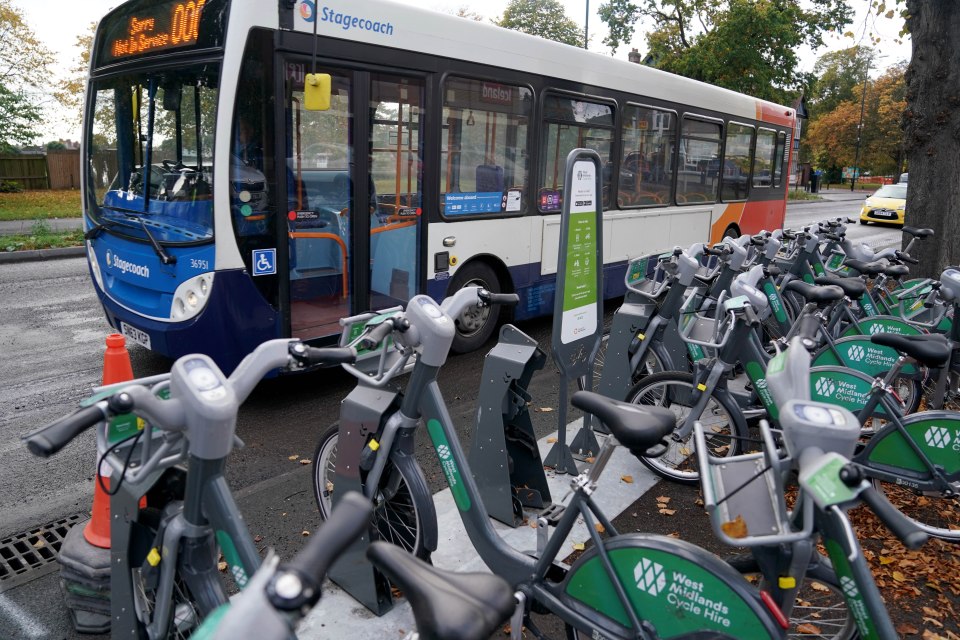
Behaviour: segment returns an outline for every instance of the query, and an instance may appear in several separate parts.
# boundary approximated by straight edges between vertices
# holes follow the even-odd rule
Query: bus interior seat
[[[477,165],[475,175],[477,192],[494,192],[503,193],[505,185],[503,167],[498,165],[485,165]]]

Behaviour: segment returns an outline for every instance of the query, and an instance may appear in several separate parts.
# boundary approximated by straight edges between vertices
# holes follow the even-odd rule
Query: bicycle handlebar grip
[[[373,510],[372,503],[357,492],[347,492],[324,524],[317,530],[306,546],[289,561],[281,565],[267,591],[271,603],[278,609],[292,611],[314,603],[319,598],[321,585],[333,561],[368,527]],[[296,575],[303,586],[302,590],[288,590],[282,582],[284,575]]]
[[[900,260],[909,264],[915,265],[919,264],[919,260],[914,258],[907,253],[897,250],[895,253],[896,258]]]
[[[823,234],[824,237],[831,240],[837,241],[841,241],[842,239],[840,236],[834,233],[833,233],[828,232]]]
[[[304,345],[297,345],[291,351],[291,355],[298,361],[307,365],[330,364],[352,363],[356,361],[356,350],[350,347],[326,348],[317,348]]]
[[[95,404],[89,407],[82,408],[69,415],[59,419],[38,431],[26,437],[27,447],[34,455],[46,458],[59,451],[74,438],[81,433],[104,419],[106,414],[101,407]]]
[[[510,306],[516,306],[519,302],[519,297],[517,294],[509,293],[498,293],[486,292],[486,294],[481,294],[481,298],[488,304],[498,304]]]
[[[869,486],[861,492],[861,498],[888,529],[908,548],[914,550],[919,548],[928,540],[928,534],[921,529],[889,502],[887,498],[873,487]]]
[[[366,349],[375,349],[385,338],[391,334],[395,327],[392,319],[388,319],[375,327],[365,336],[361,340],[360,345]]]

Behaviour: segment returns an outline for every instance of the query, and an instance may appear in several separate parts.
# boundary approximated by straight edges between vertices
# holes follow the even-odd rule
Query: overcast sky
[[[96,21],[110,9],[121,4],[118,0],[12,0],[12,4],[21,11],[27,23],[37,35],[57,56],[56,73],[60,78],[74,65],[79,53],[75,45],[77,37],[86,32],[90,23]],[[608,55],[609,51],[602,42],[607,30],[597,14],[597,8],[606,0],[561,0],[569,17],[583,26],[588,4],[590,11],[589,24],[590,50]],[[909,38],[901,46],[893,43],[901,26],[899,20],[888,20],[880,18],[867,25],[883,38],[883,42],[878,48],[886,55],[871,75],[877,75],[883,68],[910,57]],[[816,52],[801,51],[802,67],[811,71],[817,58],[828,50],[843,49],[857,44],[864,29],[864,22],[870,4],[869,0],[849,0],[851,5],[858,8],[856,21],[848,29],[857,35],[854,39],[837,34],[826,35],[827,48]],[[460,7],[465,7],[490,19],[499,16],[508,4],[508,0],[396,0],[401,3],[429,7],[439,11],[454,12]],[[642,24],[638,26],[631,45],[619,47],[617,58],[625,58],[632,46],[645,53],[646,47]],[[53,122],[46,130],[52,132],[54,137],[78,139],[79,133],[62,122]],[[275,0],[262,0],[266,4],[275,5]]]

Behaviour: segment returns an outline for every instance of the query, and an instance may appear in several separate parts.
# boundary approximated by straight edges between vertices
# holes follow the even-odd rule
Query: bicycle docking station
[[[365,495],[364,486],[361,480],[359,461],[369,438],[377,434],[383,417],[396,410],[399,396],[395,391],[358,385],[343,401],[341,406],[335,484],[337,490],[333,492],[332,502],[335,509],[342,497],[352,490]],[[389,581],[367,560],[366,552],[371,542],[371,531],[369,529],[359,536],[331,567],[328,574],[329,578],[377,616],[383,615],[394,607]]]
[[[498,343],[485,358],[478,400],[476,426],[468,458],[468,462],[489,515],[510,526],[516,527],[523,523],[523,507],[541,510],[550,504],[551,497],[529,411],[531,397],[527,391],[533,374],[544,367],[546,355],[538,346],[537,342],[509,323],[501,329]]]
[[[638,294],[628,290],[623,303],[614,315],[610,331],[606,353],[596,391],[604,396],[618,400],[624,401],[631,386],[632,368],[629,352],[635,336],[646,329],[652,316],[656,313],[656,304],[642,299]],[[601,423],[593,427],[598,431],[605,433],[606,429]]]
[[[586,390],[592,390],[593,364],[600,345],[603,322],[603,309],[601,293],[603,289],[603,219],[601,173],[601,161],[597,152],[587,149],[574,149],[567,156],[565,174],[565,193],[562,206],[552,336],[553,358],[560,372],[558,424],[558,439],[544,461],[544,465],[555,469],[557,473],[579,474],[572,451],[576,451],[584,459],[590,458],[600,450],[587,415],[581,429],[568,446],[566,439],[567,399],[569,383],[579,378],[587,379]]]

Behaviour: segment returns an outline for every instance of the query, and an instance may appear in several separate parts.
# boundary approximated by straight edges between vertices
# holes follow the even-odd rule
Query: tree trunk
[[[960,264],[960,47],[956,47],[956,35],[960,33],[960,3],[955,0],[907,0],[906,5],[909,14],[907,24],[912,40],[912,59],[906,73],[907,105],[903,120],[904,140],[909,176],[906,224],[916,227],[929,227],[935,230],[935,236],[917,243],[913,252],[920,261],[917,275],[937,278],[944,266]],[[910,238],[904,234],[904,243]]]

